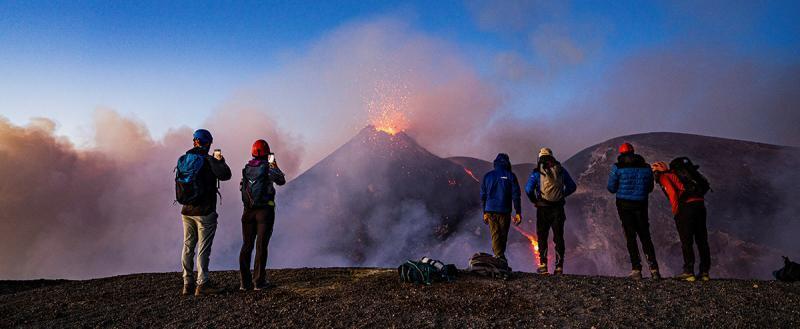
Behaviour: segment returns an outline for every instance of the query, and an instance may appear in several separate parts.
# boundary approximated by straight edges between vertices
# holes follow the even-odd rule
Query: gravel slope
[[[28,281],[0,281],[0,327],[209,327],[232,328],[259,326],[272,327],[434,327],[484,328],[495,327],[601,327],[800,327],[800,285],[769,281],[716,280],[709,282],[688,283],[671,280],[634,282],[620,278],[579,276],[545,277],[519,272],[511,281],[501,281],[463,274],[455,282],[422,286],[400,283],[393,269],[367,269],[330,268],[326,269],[287,269],[269,271],[278,288],[263,292],[238,293],[238,272],[213,272],[212,277],[228,290],[222,295],[202,297],[180,297],[181,277],[176,273],[138,274],[82,281],[64,281],[32,284]]]

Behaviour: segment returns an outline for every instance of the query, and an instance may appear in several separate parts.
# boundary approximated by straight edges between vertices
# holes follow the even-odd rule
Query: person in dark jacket
[[[511,164],[507,154],[499,153],[494,161],[494,169],[484,176],[481,186],[481,197],[484,222],[489,225],[492,238],[492,246],[495,257],[506,260],[505,252],[511,220],[512,204],[516,214],[513,219],[514,225],[519,225],[521,221],[521,194],[518,179],[511,169]]]
[[[266,269],[268,250],[268,244],[272,234],[275,218],[275,190],[273,183],[280,186],[285,184],[285,176],[278,166],[277,161],[268,161],[271,153],[268,143],[263,140],[258,140],[253,144],[251,152],[253,159],[248,162],[242,172],[241,190],[243,195],[244,210],[241,218],[243,242],[239,258],[241,284],[239,289],[243,291],[254,290],[261,290],[275,286],[267,280]],[[250,270],[250,261],[254,246],[256,250],[252,277]],[[262,200],[253,200],[258,197]]]
[[[537,273],[542,274],[548,274],[547,261],[548,245],[547,241],[550,229],[552,228],[556,254],[554,275],[563,274],[565,248],[564,235],[564,225],[566,218],[564,207],[565,203],[565,198],[575,192],[577,187],[567,170],[556,160],[549,148],[541,148],[537,166],[532,172],[525,187],[526,194],[531,202],[535,205],[537,213],[536,227],[539,244],[539,263]]]
[[[216,230],[218,215],[216,211],[218,181],[228,181],[231,177],[231,172],[220,152],[213,157],[208,154],[214,139],[208,130],[200,129],[193,133],[194,147],[185,153],[201,154],[205,161],[197,176],[198,181],[204,188],[205,193],[201,197],[201,201],[193,205],[183,205],[181,212],[184,232],[184,240],[182,254],[183,279],[184,283],[182,294],[187,295],[194,291],[195,295],[214,294],[220,292],[210,280],[208,267],[211,249]],[[197,270],[196,289],[193,279],[195,249],[197,249]]]
[[[663,162],[656,162],[652,166],[656,181],[662,188],[670,203],[679,235],[684,262],[682,274],[676,278],[692,282],[698,279],[705,281],[710,280],[709,272],[711,263],[710,249],[708,241],[706,210],[704,196],[688,192],[676,173]],[[696,242],[700,260],[699,269],[700,273],[695,277],[694,270],[695,257],[693,246]]]
[[[650,236],[648,210],[648,197],[654,187],[653,175],[650,167],[642,156],[634,153],[633,145],[625,143],[620,146],[618,160],[612,167],[608,180],[607,188],[609,192],[616,194],[616,206],[623,228],[632,267],[630,278],[637,280],[642,278],[642,265],[637,240],[637,235],[640,241],[651,272],[651,277],[656,280],[661,278],[656,258],[655,249]]]

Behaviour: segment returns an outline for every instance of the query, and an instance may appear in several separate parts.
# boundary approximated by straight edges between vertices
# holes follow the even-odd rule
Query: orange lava
[[[517,226],[513,225],[511,226],[530,241],[530,248],[534,256],[534,262],[538,267],[539,261],[539,244],[535,236],[532,234]]]
[[[465,167],[464,168],[465,172],[473,179],[477,182],[480,182],[478,178],[475,176],[473,172]]]
[[[386,82],[378,82],[373,90],[373,95],[366,100],[367,109],[370,123],[379,131],[394,135],[407,129],[409,124],[406,114],[408,107],[408,88]]]

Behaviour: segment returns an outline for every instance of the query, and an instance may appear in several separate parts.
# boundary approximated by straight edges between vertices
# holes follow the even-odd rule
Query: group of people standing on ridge
[[[624,143],[619,148],[619,155],[609,174],[607,190],[616,195],[616,207],[623,229],[632,269],[629,277],[636,280],[642,279],[642,264],[637,238],[640,242],[653,279],[662,279],[649,229],[648,202],[649,196],[657,182],[669,200],[679,235],[684,262],[683,271],[677,278],[685,281],[709,280],[710,260],[704,194],[711,189],[708,180],[698,171],[698,167],[685,157],[676,158],[668,164],[660,162],[649,165],[641,155],[635,153],[631,143]],[[564,208],[566,198],[576,191],[577,186],[567,170],[558,162],[549,148],[541,148],[536,167],[530,175],[524,190],[529,200],[536,206],[536,232],[540,254],[537,274],[548,274],[548,237],[551,229],[555,248],[555,262],[554,275],[563,274],[565,253],[564,228],[566,217]],[[499,153],[494,161],[494,169],[484,176],[481,186],[481,196],[484,222],[489,225],[494,256],[506,262],[505,252],[511,223],[519,225],[522,219],[520,186],[516,176],[512,171],[508,154]],[[694,245],[696,243],[700,258],[699,274],[694,274]],[[512,207],[516,214],[512,218]]]
[[[631,279],[642,279],[642,265],[636,238],[640,241],[653,279],[661,278],[649,229],[648,196],[658,182],[671,204],[681,242],[684,261],[683,273],[678,278],[690,281],[698,279],[709,280],[710,257],[706,225],[706,212],[703,196],[710,188],[708,182],[697,170],[688,158],[677,158],[668,165],[661,161],[649,166],[641,155],[635,154],[632,145],[625,143],[619,148],[620,154],[609,175],[607,190],[616,194],[616,204],[626,240],[632,266]],[[218,215],[216,209],[219,182],[232,179],[231,170],[218,148],[210,155],[213,138],[210,132],[200,128],[193,135],[193,147],[178,159],[176,170],[176,201],[182,205],[181,213],[184,235],[182,253],[183,284],[182,294],[208,295],[221,292],[210,279],[208,267],[211,249],[216,232]],[[266,277],[267,249],[275,220],[275,184],[283,185],[286,181],[267,142],[263,140],[256,140],[251,149],[252,159],[244,165],[240,185],[243,207],[241,221],[243,242],[239,256],[240,274],[240,291],[261,290],[273,287]],[[551,229],[555,248],[555,275],[563,274],[565,254],[564,225],[566,220],[565,199],[576,191],[577,185],[568,172],[556,159],[549,148],[541,148],[536,167],[528,178],[524,192],[537,209],[536,234],[540,242],[538,274],[548,274],[548,240]],[[507,262],[505,252],[511,224],[519,225],[522,219],[520,186],[507,154],[499,153],[494,161],[494,169],[483,177],[480,193],[484,222],[490,226],[494,256]],[[700,275],[694,276],[694,254],[693,245],[696,241],[700,256]],[[254,269],[252,275],[250,268],[251,256],[255,248]],[[194,279],[195,253],[198,276]],[[515,214],[512,218],[512,206]]]
[[[209,279],[208,268],[211,249],[216,231],[218,214],[216,208],[219,181],[228,181],[232,176],[231,171],[220,151],[215,149],[213,155],[209,155],[213,141],[211,133],[203,128],[193,133],[194,146],[179,158],[176,170],[176,201],[182,204],[181,215],[183,223],[184,239],[182,252],[183,284],[182,295],[204,295],[220,293],[220,289]],[[273,184],[281,185],[285,184],[285,178],[267,142],[263,140],[256,140],[251,149],[252,159],[243,167],[240,187],[244,209],[241,219],[243,242],[239,256],[240,274],[240,291],[261,290],[273,287],[266,277],[267,247],[272,234],[275,217],[275,189]],[[197,251],[197,278],[193,277],[195,251]],[[253,249],[255,249],[254,271],[251,275],[250,266]]]

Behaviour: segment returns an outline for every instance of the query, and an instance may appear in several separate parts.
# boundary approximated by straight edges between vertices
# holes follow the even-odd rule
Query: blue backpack
[[[205,162],[205,156],[192,153],[188,153],[183,155],[179,158],[175,169],[176,173],[175,181],[176,195],[176,201],[183,205],[196,205],[200,203],[206,192],[204,187],[199,181],[199,173]]]
[[[274,203],[270,204],[275,193],[275,189],[269,177],[269,165],[263,164],[257,167],[247,166],[242,170],[242,180],[240,184],[240,189],[243,203],[246,208],[261,208],[274,205]]]

